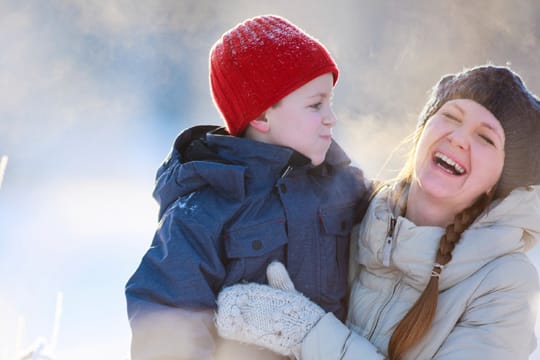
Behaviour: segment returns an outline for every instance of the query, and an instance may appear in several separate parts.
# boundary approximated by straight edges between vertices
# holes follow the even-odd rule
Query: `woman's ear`
[[[269,123],[265,116],[265,114],[260,115],[257,119],[250,121],[249,125],[256,130],[262,133],[266,133],[269,131],[270,127]]]

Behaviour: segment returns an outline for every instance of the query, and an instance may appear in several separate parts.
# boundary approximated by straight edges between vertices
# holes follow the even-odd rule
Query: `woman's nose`
[[[451,144],[452,144],[463,149],[468,149],[469,147],[470,137],[466,130],[462,128],[458,128],[451,132],[447,137]]]

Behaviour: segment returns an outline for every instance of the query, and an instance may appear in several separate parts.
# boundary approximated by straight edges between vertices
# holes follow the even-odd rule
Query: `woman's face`
[[[425,195],[444,202],[449,208],[459,211],[471,205],[481,194],[489,192],[495,185],[500,177],[504,162],[504,153],[505,135],[501,125],[491,112],[477,102],[467,99],[448,100],[427,122],[418,142],[415,154],[413,186],[417,186]]]

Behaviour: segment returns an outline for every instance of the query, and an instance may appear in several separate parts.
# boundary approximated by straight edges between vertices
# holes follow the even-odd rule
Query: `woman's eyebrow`
[[[457,109],[463,116],[465,113],[464,109],[457,104],[455,103],[451,104],[448,104],[452,107],[458,108]]]

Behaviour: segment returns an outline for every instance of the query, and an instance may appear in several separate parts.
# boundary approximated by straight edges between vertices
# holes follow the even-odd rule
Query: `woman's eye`
[[[442,115],[451,120],[458,123],[461,123],[461,120],[459,118],[448,112],[444,112]]]
[[[492,141],[490,137],[486,136],[487,135],[480,134],[479,136],[487,143],[491,145],[495,145],[494,141]]]

